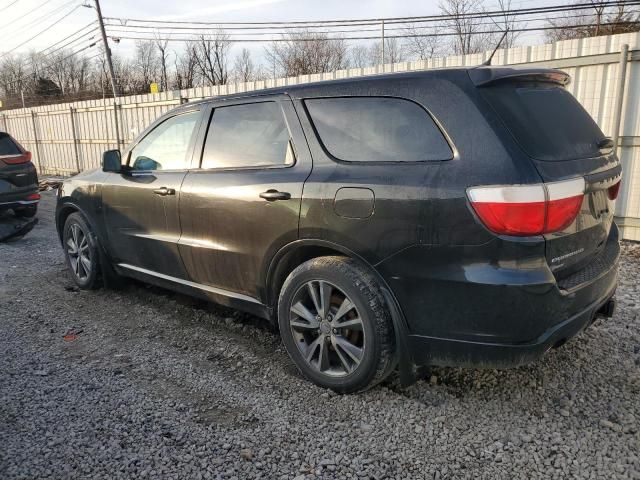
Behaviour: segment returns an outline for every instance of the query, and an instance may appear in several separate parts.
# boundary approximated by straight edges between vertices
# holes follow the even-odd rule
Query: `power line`
[[[22,33],[28,32],[28,30],[34,28],[40,24],[47,21],[52,15],[56,15],[67,7],[74,3],[78,3],[78,0],[69,0],[42,15],[30,20],[26,23],[22,25],[18,25],[12,24],[15,28],[13,28],[8,31],[2,31],[3,37],[9,38],[15,36],[16,32],[22,31]]]
[[[46,0],[40,4],[37,5],[32,9],[14,19],[11,20],[7,25],[13,24],[16,22],[29,15],[43,6],[51,1],[52,0]]]
[[[6,56],[12,52],[23,46],[39,36],[47,31],[54,26],[59,23],[77,10],[82,5],[78,5],[70,11],[43,30],[34,35],[27,40],[18,45],[10,50],[0,55],[0,59]]]
[[[540,13],[553,13],[578,10],[587,10],[593,8],[593,3],[579,3],[568,5],[556,5],[544,7],[537,7],[509,10],[497,10],[485,12],[471,12],[467,14],[453,15],[442,14],[438,15],[357,19],[324,20],[316,21],[285,21],[263,22],[215,22],[193,21],[158,20],[105,17],[105,20],[112,20],[119,21],[124,27],[128,22],[141,23],[189,25],[206,25],[229,29],[272,29],[276,27],[285,29],[318,28],[330,26],[334,27],[341,26],[356,26],[379,25],[383,20],[386,24],[403,23],[411,23],[434,22],[461,18],[468,19],[510,16],[509,17],[528,15]],[[631,6],[640,4],[639,0],[606,0],[598,3],[598,6],[608,7],[623,6]]]
[[[381,37],[377,35],[375,36],[341,37],[326,37],[322,38],[314,37],[296,37],[294,41],[302,41],[309,42],[316,41],[369,40],[377,40]],[[593,27],[592,23],[588,24],[565,26],[556,26],[525,28],[517,28],[509,29],[510,32],[519,32],[542,31],[568,29],[576,29],[588,27]],[[149,41],[185,41],[185,42],[197,40],[196,37],[187,38],[167,37],[156,38],[144,37],[119,36],[114,37],[110,36],[110,38]],[[440,37],[457,36],[458,34],[454,32],[446,32],[442,33],[409,34],[401,35],[393,35],[385,36],[385,38],[405,38],[428,37]],[[241,43],[287,42],[293,41],[287,38],[257,39],[252,39],[244,38],[242,39],[235,39],[234,42]],[[504,30],[488,30],[484,31],[469,32],[470,35],[484,35],[504,33]],[[621,22],[601,23],[600,26],[603,27],[614,25],[640,25],[640,22]]]
[[[13,2],[8,5],[4,7],[3,6],[3,10],[5,10],[9,8],[18,2],[20,0],[14,0]]]
[[[137,33],[150,35],[159,33],[161,34],[172,35],[177,32],[174,30],[184,30],[195,31],[199,35],[212,31],[211,27],[180,27],[160,28],[142,25],[129,27],[110,24],[106,25],[110,32],[127,33]],[[225,35],[231,37],[243,35],[248,36],[281,35],[286,35],[292,32],[272,31],[244,32],[228,32],[224,31]],[[330,30],[314,31],[310,33],[317,34],[357,33],[368,32],[379,32],[380,28],[365,29],[355,28],[347,30]],[[385,28],[385,32],[390,31],[400,31],[429,29],[442,28],[447,27],[443,25],[418,25],[414,26],[397,27]],[[527,18],[523,22],[532,22],[558,20],[567,19],[582,18],[586,15],[562,15],[564,16]],[[496,26],[495,20],[488,22],[479,21],[474,25],[487,25]],[[142,28],[147,30],[136,30]]]
[[[32,70],[28,73],[24,74],[20,77],[6,83],[6,85],[13,85],[20,82],[25,79],[31,77],[39,71],[42,72],[49,70],[50,68],[54,66],[62,63],[68,59],[85,51],[90,48],[94,47],[96,44],[90,44],[62,58],[50,63],[43,67],[33,68],[35,66],[32,66]],[[92,57],[87,60],[91,60],[102,55],[100,53]]]

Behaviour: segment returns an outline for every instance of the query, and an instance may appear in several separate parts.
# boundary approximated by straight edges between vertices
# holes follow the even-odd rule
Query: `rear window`
[[[17,155],[21,154],[21,151],[9,136],[5,134],[0,134],[0,156],[9,155]]]
[[[599,156],[598,142],[605,136],[590,116],[573,96],[563,88],[552,84],[512,84],[481,88],[483,95],[495,109],[519,144],[529,156],[535,159],[547,161],[560,161]]]
[[[327,151],[336,158],[345,161],[368,162],[382,162],[448,160],[452,158],[452,151],[439,128],[426,110],[414,102],[398,98],[380,97],[336,97],[305,100],[305,104],[322,143]]]

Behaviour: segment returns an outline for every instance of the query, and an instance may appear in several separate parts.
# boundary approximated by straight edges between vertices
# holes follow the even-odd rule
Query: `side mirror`
[[[121,154],[119,150],[108,150],[103,153],[102,162],[102,170],[105,172],[113,172],[118,173],[122,171]]]

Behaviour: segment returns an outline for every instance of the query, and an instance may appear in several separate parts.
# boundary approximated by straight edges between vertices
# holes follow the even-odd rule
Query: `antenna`
[[[510,29],[506,28],[502,36],[495,47],[491,54],[487,60],[480,65],[483,66],[491,66],[491,62],[493,57],[506,37]]]

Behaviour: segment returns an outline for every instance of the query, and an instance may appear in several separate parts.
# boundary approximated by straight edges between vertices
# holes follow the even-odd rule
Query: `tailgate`
[[[576,178],[584,178],[585,189],[581,207],[576,219],[563,230],[546,235],[546,255],[549,266],[558,280],[569,277],[598,259],[607,243],[614,215],[614,203],[621,180],[621,167],[610,142],[590,116],[573,96],[563,88],[569,77],[559,71],[524,71],[519,75],[517,70],[496,69],[491,74],[486,71],[481,74],[489,80],[475,82],[484,97],[496,112],[521,148],[531,160],[545,183],[549,183]]]

